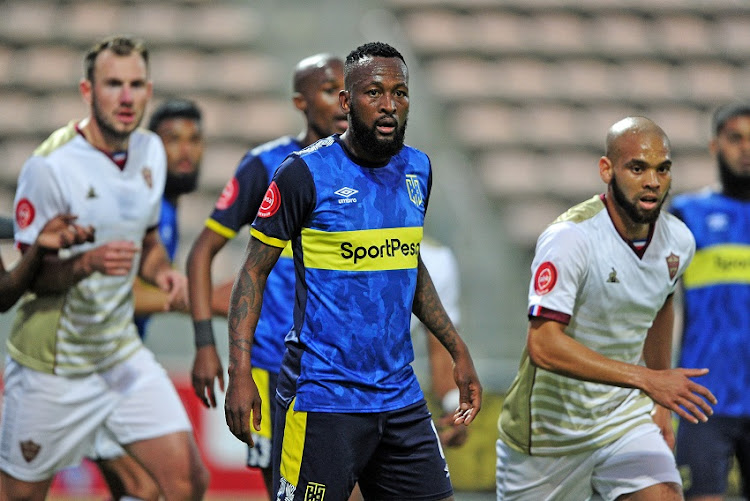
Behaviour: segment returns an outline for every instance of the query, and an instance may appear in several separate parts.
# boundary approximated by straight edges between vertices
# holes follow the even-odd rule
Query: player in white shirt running
[[[185,410],[166,372],[139,340],[133,321],[133,281],[137,276],[169,292],[171,304],[186,300],[186,278],[172,268],[157,231],[166,167],[164,148],[158,135],[138,128],[153,88],[148,76],[148,53],[142,42],[118,35],[96,43],[85,56],[86,75],[79,85],[83,97],[90,107],[89,117],[55,131],[27,160],[20,175],[15,201],[16,223],[15,239],[22,248],[33,243],[45,223],[57,213],[75,213],[80,223],[94,226],[97,241],[75,246],[45,260],[30,293],[21,301],[7,346],[11,358],[4,373],[5,391],[0,432],[0,467],[4,499],[44,499],[56,472],[77,463],[90,451],[95,435],[103,429],[136,458],[156,481],[167,500],[202,498],[208,483],[208,473],[201,460]]]
[[[629,499],[662,501],[682,499],[681,483],[671,448],[674,444],[670,410],[694,422],[706,420],[715,399],[708,389],[688,379],[705,374],[707,369],[671,369],[673,315],[672,295],[678,280],[694,255],[695,242],[687,226],[661,208],[670,188],[672,160],[668,138],[662,129],[645,117],[629,117],[615,123],[608,131],[605,156],[599,159],[599,176],[609,186],[606,192],[576,206],[558,218],[539,237],[532,266],[533,278],[530,285],[528,338],[518,374],[507,395],[499,421],[500,439],[497,443],[497,500],[544,500]]]

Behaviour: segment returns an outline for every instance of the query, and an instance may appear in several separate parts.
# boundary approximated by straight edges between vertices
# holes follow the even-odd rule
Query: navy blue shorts
[[[723,495],[726,491],[732,456],[737,458],[743,480],[743,496],[750,499],[750,418],[738,418],[713,416],[705,423],[693,424],[681,419],[678,427],[676,457],[685,485],[685,496]]]
[[[398,410],[379,413],[342,413],[298,412],[293,410],[294,401],[287,411],[279,403],[274,422],[273,446],[274,473],[278,501],[346,501],[357,481],[365,499],[412,500],[439,500],[451,496],[453,492],[447,466],[430,413],[424,401]]]

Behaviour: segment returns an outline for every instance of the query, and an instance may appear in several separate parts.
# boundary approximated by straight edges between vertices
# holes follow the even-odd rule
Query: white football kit
[[[141,261],[138,253],[129,276],[108,276],[96,271],[62,293],[43,295],[27,293],[20,302],[7,346],[10,360],[6,368],[6,381],[0,448],[0,468],[21,480],[38,481],[49,477],[60,469],[78,463],[93,441],[96,431],[107,428],[121,444],[190,429],[190,423],[168,376],[142,344],[133,323],[133,284]],[[138,128],[130,137],[126,160],[122,169],[110,156],[91,145],[72,122],[52,134],[26,162],[20,175],[15,202],[17,244],[32,244],[44,225],[59,213],[75,214],[79,225],[94,225],[96,241],[60,251],[61,258],[73,256],[113,240],[128,240],[140,245],[147,231],[157,226],[166,173],[166,158],[161,140],[153,133]],[[141,419],[142,409],[159,409],[160,419]],[[143,392],[145,383],[160,391]]]

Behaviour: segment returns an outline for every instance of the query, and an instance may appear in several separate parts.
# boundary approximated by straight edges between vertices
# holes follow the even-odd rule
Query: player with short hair
[[[695,501],[721,500],[725,496],[732,457],[736,457],[741,475],[743,497],[750,498],[750,345],[750,311],[747,306],[750,299],[750,169],[750,103],[728,103],[716,109],[712,118],[711,154],[715,155],[721,187],[713,187],[675,197],[671,209],[690,229],[695,237],[697,248],[695,258],[683,276],[684,302],[684,317],[680,359],[682,365],[702,365],[711,370],[701,381],[718,397],[712,419],[707,423],[694,424],[683,419],[679,423],[677,439],[677,462],[687,478],[686,498]]]
[[[47,256],[33,285],[33,292],[21,301],[7,346],[11,359],[6,366],[3,409],[0,436],[0,466],[4,499],[44,499],[56,471],[78,463],[91,449],[96,435],[103,429],[141,463],[158,484],[166,499],[201,499],[208,483],[208,473],[202,463],[187,415],[167,374],[140,340],[133,322],[132,284],[136,275],[168,292],[170,303],[184,299],[186,288],[185,277],[172,268],[156,229],[166,173],[164,146],[155,134],[138,128],[153,88],[148,76],[148,51],[141,41],[125,36],[111,36],[97,42],[85,55],[85,76],[78,86],[91,111],[83,121],[74,121],[53,133],[23,165],[15,198],[16,240],[21,246],[31,245],[46,222],[59,212],[77,213],[80,222],[95,227],[97,242],[74,246],[56,256]]]
[[[229,382],[225,407],[227,423],[234,435],[252,445],[252,428],[259,429],[266,416],[262,411],[263,401],[251,375],[254,337],[268,275],[286,246],[292,245],[297,280],[293,327],[285,339],[287,345],[276,392],[278,408],[274,421],[274,483],[277,499],[294,500],[317,498],[346,499],[357,481],[365,498],[452,499],[452,487],[435,429],[411,364],[413,357],[409,327],[412,310],[452,354],[461,403],[456,422],[469,424],[481,406],[481,389],[469,351],[445,312],[419,254],[431,183],[431,166],[426,154],[403,144],[409,107],[408,71],[402,55],[391,46],[380,42],[361,45],[347,56],[344,69],[345,86],[338,99],[348,117],[348,130],[343,134],[330,136],[288,157],[275,174],[253,224],[245,261],[233,289],[229,318],[230,340]]]
[[[674,442],[670,410],[694,422],[705,421],[716,401],[709,390],[688,378],[704,375],[708,369],[671,369],[671,343],[674,312],[672,298],[677,283],[694,255],[695,243],[687,226],[661,208],[671,186],[672,162],[668,138],[660,127],[645,117],[627,117],[613,124],[607,134],[605,155],[599,159],[599,173],[608,190],[566,211],[542,233],[537,242],[529,294],[529,330],[519,372],[505,398],[499,423],[500,438],[497,442],[497,500],[558,499],[631,499],[661,501],[682,499],[681,485],[671,448]]]
[[[196,350],[192,373],[192,383],[196,393],[206,407],[216,407],[215,380],[224,390],[224,373],[215,345],[210,317],[224,306],[224,312],[228,311],[229,295],[233,281],[220,286],[212,293],[211,264],[216,255],[242,228],[252,222],[260,206],[274,172],[287,155],[336,132],[343,132],[346,128],[346,117],[339,105],[338,95],[343,86],[343,61],[329,54],[318,54],[303,59],[296,65],[293,80],[293,104],[304,114],[306,126],[296,137],[285,136],[253,148],[243,157],[234,175],[227,183],[212,213],[190,251],[187,267],[192,315],[194,323]],[[287,247],[269,277],[262,313],[254,340],[253,359],[253,377],[261,389],[265,415],[272,415],[273,394],[284,348],[284,337],[291,327],[295,285],[291,248]],[[272,480],[271,463],[271,422],[269,418],[254,437],[254,447],[248,449],[247,466],[261,469],[270,497]]]

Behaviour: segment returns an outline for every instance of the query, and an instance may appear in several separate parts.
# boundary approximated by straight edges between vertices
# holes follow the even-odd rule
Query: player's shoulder
[[[694,235],[687,225],[677,216],[669,212],[662,210],[657,223],[661,225],[662,231],[666,234],[667,238],[678,244],[690,247],[695,245]]]
[[[573,225],[577,225],[591,220],[605,211],[605,205],[601,195],[596,195],[568,209],[554,220],[550,226],[562,223],[569,223],[565,226]]]
[[[283,136],[259,145],[252,148],[247,152],[246,156],[259,157],[269,153],[279,153],[286,154],[300,149],[300,145],[293,136]]]
[[[679,212],[694,206],[699,206],[710,203],[719,195],[718,189],[712,186],[708,186],[700,190],[682,193],[673,197],[672,202],[670,206],[670,210]]]
[[[71,121],[66,125],[56,130],[47,137],[33,152],[33,156],[42,157],[48,157],[54,153],[59,151],[67,145],[78,136],[78,134],[75,121]]]

